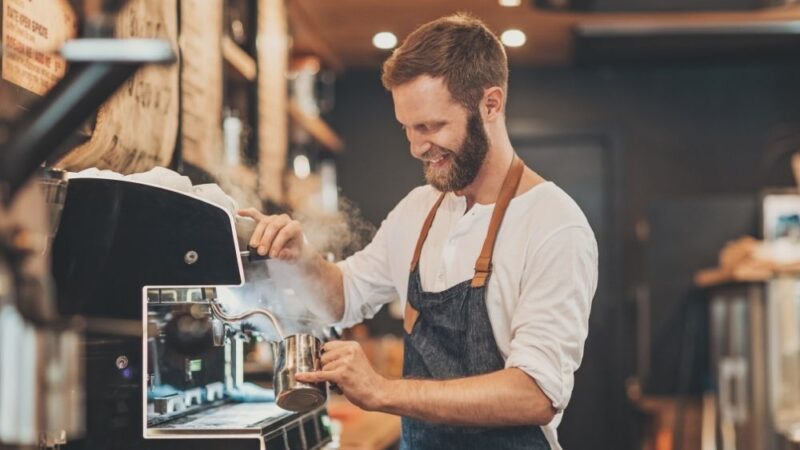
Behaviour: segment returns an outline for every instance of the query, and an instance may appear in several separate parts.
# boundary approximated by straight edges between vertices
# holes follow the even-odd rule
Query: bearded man
[[[382,81],[393,97],[395,115],[408,137],[411,155],[422,162],[427,185],[414,189],[389,213],[369,246],[338,264],[325,261],[305,241],[300,224],[287,216],[265,216],[252,209],[239,212],[260,221],[249,242],[261,253],[286,262],[326,292],[316,311],[330,321],[346,327],[373,316],[384,304],[398,297],[404,302],[404,378],[390,381],[375,372],[357,342],[331,341],[324,345],[321,371],[296,375],[299,382],[335,382],[350,401],[365,409],[382,411],[403,416],[401,449],[560,449],[556,430],[569,399],[587,335],[591,302],[597,284],[597,244],[583,212],[563,190],[524,165],[513,149],[505,124],[508,69],[505,51],[495,35],[480,21],[463,13],[435,20],[414,31],[384,64]]]

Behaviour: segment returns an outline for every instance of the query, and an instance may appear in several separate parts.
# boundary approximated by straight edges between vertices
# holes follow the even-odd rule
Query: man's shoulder
[[[520,195],[516,198],[514,203],[520,203],[521,212],[533,219],[545,219],[549,218],[554,220],[558,223],[565,222],[573,222],[577,224],[588,223],[582,210],[575,200],[565,191],[553,182],[545,182],[532,188],[531,190]]]
[[[429,185],[422,185],[411,190],[395,207],[393,212],[401,212],[405,215],[412,215],[421,213],[425,214],[435,202],[441,194],[438,190]]]
[[[585,215],[580,207],[570,195],[553,182],[547,182],[536,186],[532,190],[522,194],[515,201],[518,205],[516,213],[528,231],[533,233],[534,241],[539,241],[561,230],[572,228],[579,228],[591,231],[591,227]]]
[[[442,193],[430,185],[426,184],[426,185],[417,186],[409,192],[403,200],[404,201],[417,201],[415,202],[424,201],[435,201]]]

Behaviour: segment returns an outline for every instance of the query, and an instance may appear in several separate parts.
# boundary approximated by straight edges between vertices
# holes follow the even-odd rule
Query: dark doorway
[[[625,332],[621,315],[623,303],[617,279],[620,272],[621,236],[618,225],[620,171],[620,157],[612,139],[605,135],[589,133],[564,133],[542,137],[512,139],[515,149],[528,166],[566,191],[582,209],[596,235],[599,249],[599,273],[598,288],[593,301],[589,334],[581,367],[577,373],[572,397],[559,428],[559,441],[565,449],[614,449],[631,448],[630,434],[625,431],[630,425],[630,411],[624,390],[625,367],[632,365],[633,353],[627,354],[619,345],[622,337]]]

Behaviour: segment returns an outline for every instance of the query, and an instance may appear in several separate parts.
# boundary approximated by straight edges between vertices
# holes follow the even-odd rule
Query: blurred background
[[[333,259],[342,259],[365,245],[389,210],[424,178],[395,119],[391,96],[380,84],[380,65],[409,32],[427,21],[459,11],[473,12],[503,39],[510,63],[507,124],[516,153],[532,168],[561,187],[579,203],[597,236],[600,252],[600,282],[593,303],[585,355],[558,435],[564,449],[620,449],[785,450],[800,446],[800,92],[800,2],[793,0],[335,0],[131,0],[121,11],[89,1],[3,0],[0,143],[14,136],[16,120],[35,109],[82,55],[68,55],[60,45],[74,37],[162,38],[177,55],[173,64],[145,68],[123,83],[120,91],[51,146],[60,150],[46,159],[46,168],[77,171],[93,167],[128,174],[165,166],[199,183],[216,182],[242,205],[273,213],[288,212],[307,224],[310,240]],[[340,398],[331,398],[327,412],[341,425],[341,448],[392,448],[399,436],[399,419],[360,411]],[[402,362],[402,312],[395,302],[345,335],[362,341],[376,366],[385,374],[399,376]],[[269,369],[257,344],[244,366],[256,379]]]

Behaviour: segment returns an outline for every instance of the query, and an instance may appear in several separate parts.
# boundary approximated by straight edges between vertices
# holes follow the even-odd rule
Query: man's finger
[[[247,217],[249,217],[257,221],[259,221],[262,215],[259,211],[254,208],[247,208],[245,209],[241,209],[237,211],[237,215]]]
[[[257,248],[261,240],[264,230],[271,221],[272,220],[269,217],[258,220],[257,224],[250,238],[250,246]]]
[[[279,217],[267,224],[259,244],[259,254],[268,254],[266,253],[262,253],[262,248],[266,252],[270,252],[273,241],[275,237],[281,229],[285,226],[286,222]]]
[[[270,256],[274,257],[278,257],[280,253],[284,248],[288,244],[294,239],[296,238],[296,228],[292,227],[290,223],[281,229],[273,241],[270,252]]]
[[[323,365],[327,364],[340,358],[346,353],[343,349],[339,348],[340,349],[328,350],[324,351],[321,356],[320,360]]]
[[[284,261],[293,261],[299,258],[299,253],[300,252],[287,249],[283,249],[280,253],[277,258],[278,259]]]
[[[323,346],[323,352],[333,351],[339,348],[349,346],[351,341],[339,340],[327,341]]]
[[[346,364],[344,363],[340,360],[336,360],[331,362],[327,363],[322,366],[321,371],[326,372],[336,372],[339,368],[346,367]]]
[[[335,372],[331,371],[317,371],[313,372],[299,372],[295,374],[295,379],[302,382],[309,383],[314,383],[330,381],[335,381],[337,377]]]

